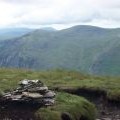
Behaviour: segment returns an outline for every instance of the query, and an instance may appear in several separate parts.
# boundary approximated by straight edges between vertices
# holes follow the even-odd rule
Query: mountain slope
[[[71,28],[59,31],[53,31],[37,30],[29,34],[23,36],[16,39],[4,41],[0,43],[0,66],[5,67],[29,68],[34,69],[55,69],[60,68],[80,71],[99,74],[104,74],[107,72],[103,70],[102,69],[102,73],[99,69],[100,67],[101,66],[97,64],[97,61],[99,61],[99,57],[109,53],[116,45],[116,43],[119,47],[120,42],[119,37],[120,39],[120,29],[105,29],[97,27],[89,26],[76,26]],[[114,63],[115,64],[119,65],[120,64],[112,61],[112,62],[114,68]],[[120,73],[120,70],[118,70],[117,73]],[[97,67],[92,67],[95,66]]]
[[[120,51],[119,53],[120,49],[120,43],[116,43],[116,46],[111,49],[98,57],[97,60],[96,60],[91,68],[91,70],[92,70],[94,74],[99,74],[108,75],[112,74],[115,75],[119,75],[120,73],[120,62],[119,64],[120,60]]]

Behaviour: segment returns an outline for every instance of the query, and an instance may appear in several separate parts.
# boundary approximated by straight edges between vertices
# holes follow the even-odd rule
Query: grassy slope
[[[67,113],[70,117],[73,120],[78,120],[82,117],[84,116],[86,119],[87,120],[93,120],[95,116],[95,111],[94,111],[95,109],[93,105],[86,100],[84,98],[73,95],[72,95],[65,93],[57,93],[55,106],[51,107],[47,108],[49,109],[44,108],[40,109],[39,110],[36,114],[39,116],[40,115],[42,120],[61,120],[61,113]]]
[[[110,98],[113,97],[115,100],[115,96],[120,99],[120,80],[118,76],[118,78],[112,77],[98,77],[87,75],[81,74],[78,72],[69,72],[61,70],[50,71],[46,71],[36,72],[28,70],[8,69],[3,69],[5,68],[1,69],[0,70],[0,90],[3,91],[3,90],[8,89],[15,88],[19,80],[26,79],[24,78],[33,79],[39,79],[41,80],[50,87],[53,88],[60,87],[58,88],[64,87],[75,88],[73,89],[82,88],[87,88],[99,90],[105,90]]]
[[[61,116],[64,112],[65,113],[72,119],[70,120],[79,120],[82,116],[82,118],[86,118],[86,120],[94,120],[95,116],[95,106],[89,102],[85,99],[81,97],[62,92],[56,92],[57,94],[56,98],[56,102],[54,106],[46,108],[42,108],[37,111],[36,112],[36,117],[40,118],[43,120],[61,120]],[[4,69],[0,69],[0,89],[1,93],[4,91],[10,90],[14,89],[19,81],[20,80],[27,78],[30,79],[40,79],[49,86],[53,86],[57,83],[58,85],[62,84],[66,82],[66,84],[69,79],[76,79],[76,77],[83,77],[84,79],[84,76],[77,74],[79,73],[70,72],[72,73],[61,71],[57,71],[35,72],[28,70],[7,69],[6,69],[2,68]],[[69,78],[72,77],[74,78]],[[61,84],[60,82],[61,80]]]
[[[79,72],[69,72],[61,70],[50,71],[46,71],[36,72],[28,70],[8,69],[3,69],[0,69],[0,89],[1,93],[5,90],[11,90],[15,88],[19,80],[21,80],[26,78],[31,79],[39,79],[41,80],[50,87],[54,89],[54,88],[58,87],[59,88],[70,88],[74,89],[83,88],[99,90],[105,90],[107,93],[109,98],[114,99],[120,100],[120,80],[119,78],[99,77],[95,77],[87,75],[80,74]],[[61,120],[61,114],[64,112],[70,115],[72,119],[73,120],[77,119],[81,117],[81,115],[87,117],[88,120],[93,120],[94,118],[94,114],[95,110],[93,105],[86,100],[80,97],[72,95],[65,93],[59,93],[61,92],[57,93],[55,106],[47,108],[43,108],[36,112],[36,116],[38,116],[42,117],[42,120]]]

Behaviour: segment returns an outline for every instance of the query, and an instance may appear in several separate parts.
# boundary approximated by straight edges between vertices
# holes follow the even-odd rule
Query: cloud
[[[67,26],[69,26],[79,24],[87,24],[100,26],[105,27],[120,27],[120,1],[118,0],[70,0],[0,0],[0,25],[1,27],[10,26],[18,26],[16,27],[23,26],[31,27],[48,26],[60,26],[60,28]]]

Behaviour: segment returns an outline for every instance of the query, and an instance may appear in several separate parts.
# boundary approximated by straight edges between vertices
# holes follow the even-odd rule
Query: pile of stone
[[[20,82],[18,88],[11,92],[6,93],[3,95],[3,99],[6,101],[8,101],[15,102],[13,101],[20,102],[25,102],[34,104],[35,103],[42,105],[47,106],[53,105],[55,101],[55,92],[48,89],[49,88],[45,85],[39,80],[31,80],[25,79],[21,81]]]

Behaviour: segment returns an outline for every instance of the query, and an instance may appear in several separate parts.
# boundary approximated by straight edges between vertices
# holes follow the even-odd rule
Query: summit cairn
[[[6,93],[3,95],[3,99],[4,101],[15,102],[23,102],[35,104],[35,103],[45,106],[49,106],[54,105],[55,99],[54,101],[55,96],[55,92],[48,89],[49,88],[45,85],[39,80],[31,80],[25,79],[21,81],[20,80],[18,88],[11,92]]]

